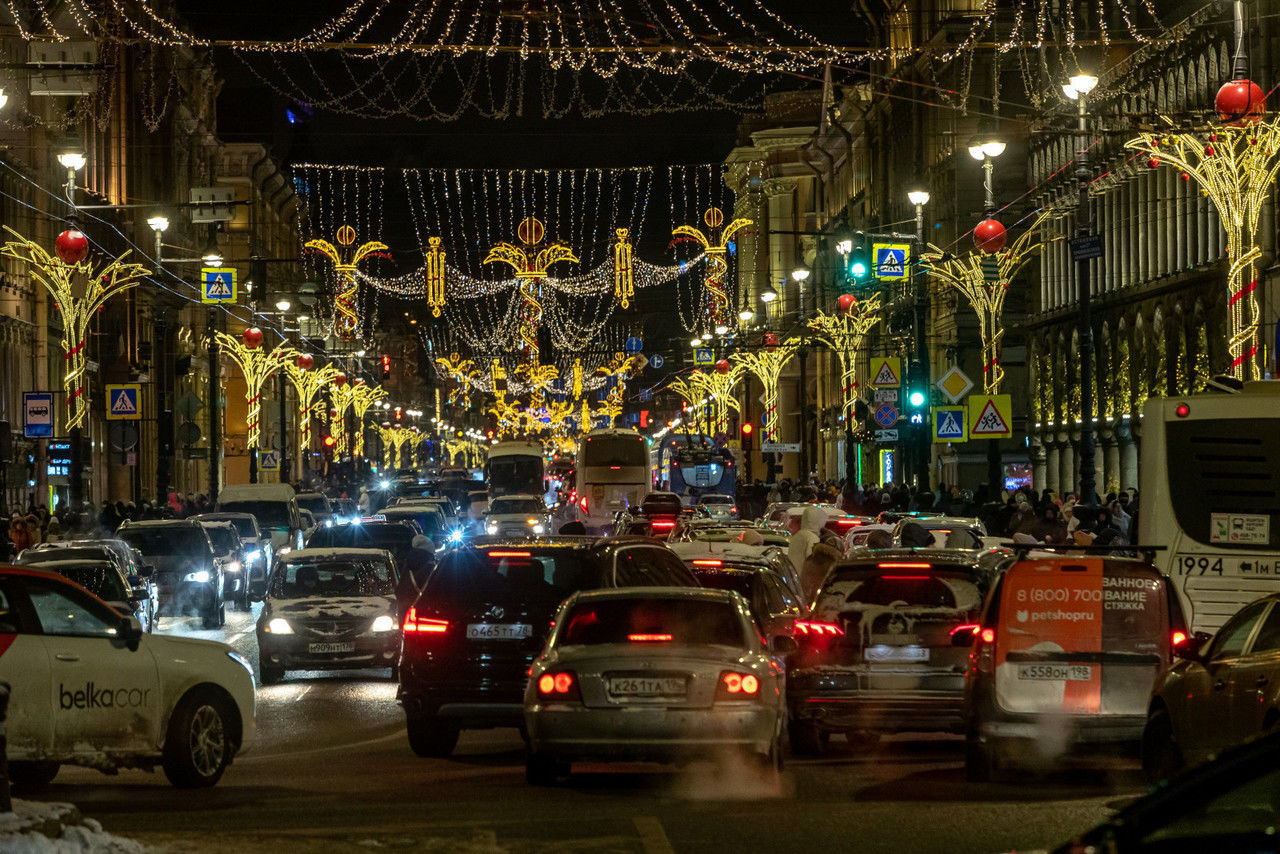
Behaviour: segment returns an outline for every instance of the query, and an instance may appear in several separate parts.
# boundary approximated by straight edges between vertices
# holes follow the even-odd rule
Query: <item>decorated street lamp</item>
[[[262,349],[263,333],[258,327],[248,327],[239,338],[215,330],[213,334],[221,348],[239,367],[245,382],[247,444],[250,457],[250,483],[256,483],[258,471],[257,459],[260,443],[262,389],[267,379],[285,366],[295,351],[283,345],[268,350]]]

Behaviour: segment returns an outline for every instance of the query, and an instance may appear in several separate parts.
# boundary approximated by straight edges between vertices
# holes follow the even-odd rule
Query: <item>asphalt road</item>
[[[292,673],[287,683],[259,689],[257,740],[212,791],[182,791],[170,788],[162,773],[127,771],[113,778],[85,769],[65,769],[40,799],[70,801],[113,832],[182,852],[267,850],[296,852],[406,850],[486,852],[600,851],[637,852],[791,851],[838,850],[857,852],[989,852],[1051,848],[1106,817],[1114,805],[1143,791],[1136,766],[1124,762],[1105,771],[1063,773],[1006,784],[974,785],[964,781],[960,741],[954,737],[892,738],[857,752],[839,739],[822,758],[790,761],[782,775],[768,778],[732,759],[686,767],[578,765],[570,782],[547,790],[525,784],[521,740],[515,729],[464,732],[455,756],[445,760],[419,760],[409,749],[388,671],[366,674]],[[226,640],[256,661],[256,647],[249,615],[229,612],[226,630],[203,633],[184,620],[162,621],[161,630]]]

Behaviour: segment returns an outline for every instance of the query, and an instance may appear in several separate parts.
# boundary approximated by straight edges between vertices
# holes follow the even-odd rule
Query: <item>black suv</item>
[[[448,756],[454,749],[461,729],[523,725],[522,702],[529,667],[542,650],[557,606],[573,591],[640,586],[699,586],[694,576],[674,553],[652,539],[635,537],[568,537],[512,538],[483,537],[445,553],[404,621],[398,699],[405,709],[408,737],[413,751],[423,757]]]

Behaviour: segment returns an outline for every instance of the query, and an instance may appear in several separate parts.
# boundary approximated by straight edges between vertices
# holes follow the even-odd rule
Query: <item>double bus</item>
[[[658,449],[655,467],[657,480],[668,490],[682,497],[686,504],[695,503],[697,497],[706,494],[720,494],[736,497],[737,469],[732,451],[726,447],[719,446],[709,437],[699,434],[674,434],[664,439]]]
[[[1143,414],[1137,543],[1166,547],[1155,555],[1156,564],[1173,579],[1195,631],[1214,632],[1248,602],[1280,589],[1280,381],[1246,382],[1238,393],[1210,392],[1147,401]]]
[[[541,442],[528,440],[509,440],[490,446],[484,468],[489,498],[518,494],[543,496],[545,489],[545,462]]]
[[[580,442],[576,462],[576,493],[580,519],[590,532],[611,530],[617,513],[631,506],[638,506],[650,490],[649,445],[645,437],[630,429],[600,429],[589,432]]]

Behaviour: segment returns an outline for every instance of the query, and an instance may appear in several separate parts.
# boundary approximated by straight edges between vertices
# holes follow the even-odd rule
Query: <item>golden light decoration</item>
[[[402,426],[393,426],[389,427],[379,424],[377,430],[383,446],[383,470],[390,470],[400,467],[408,467],[406,463],[407,454],[406,449],[410,442],[424,439],[425,435],[411,428]]]
[[[749,372],[759,380],[763,387],[764,418],[763,423],[763,442],[778,442],[778,399],[781,371],[799,349],[800,338],[791,338],[755,352],[740,352],[730,355],[729,359],[741,370]]]
[[[364,418],[369,409],[386,398],[388,394],[383,388],[362,383],[351,383],[351,406],[356,416],[357,430],[354,439],[352,450],[354,456],[364,456],[365,448],[365,441]]]
[[[311,421],[313,416],[319,417],[323,414],[325,407],[324,401],[319,398],[320,394],[340,372],[333,364],[316,367],[304,368],[298,364],[298,357],[304,354],[295,350],[292,357],[285,362],[284,367],[287,376],[295,390],[297,398],[298,424],[298,460],[306,459],[311,446]]]
[[[368,241],[353,250],[347,250],[356,240],[356,230],[349,225],[343,225],[337,231],[335,239],[341,250],[325,239],[311,239],[304,244],[305,248],[319,252],[332,262],[339,284],[339,290],[335,298],[335,316],[334,331],[343,340],[355,339],[359,323],[356,301],[358,292],[357,265],[372,253],[387,250],[387,245],[379,241]],[[345,260],[343,254],[349,252]]]
[[[857,397],[856,366],[857,352],[865,336],[880,320],[881,303],[879,293],[854,301],[846,311],[834,315],[819,311],[808,323],[817,340],[834,352],[841,366],[841,376],[843,411],[848,418]]]
[[[710,207],[704,214],[703,220],[707,228],[706,232],[694,226],[682,225],[675,228],[672,233],[673,238],[682,237],[693,240],[701,246],[707,257],[707,265],[704,277],[704,284],[708,293],[711,324],[730,323],[733,304],[724,280],[729,271],[726,256],[728,244],[737,232],[753,223],[748,218],[737,218],[720,231],[724,218],[723,212],[718,207]]]
[[[740,406],[733,392],[741,376],[741,368],[733,365],[725,373],[696,371],[684,377],[680,377],[668,384],[668,389],[676,393],[689,404],[695,422],[701,419],[699,415],[706,406],[705,420],[708,435],[715,436],[729,433],[729,410],[739,411]]]
[[[86,343],[89,324],[107,300],[116,294],[136,286],[151,271],[141,265],[125,262],[127,252],[96,270],[88,259],[68,264],[6,225],[4,229],[15,238],[0,246],[0,254],[26,264],[33,279],[46,289],[62,317],[63,331],[61,341],[65,364],[63,382],[66,404],[65,430],[83,429],[88,410],[83,380],[87,362]],[[83,289],[76,286],[76,279],[84,280]]]
[[[445,304],[446,296],[445,289],[447,265],[446,260],[446,252],[441,248],[442,238],[433,236],[428,238],[428,244],[429,248],[424,257],[423,273],[427,300],[432,309],[432,315],[437,318],[441,316],[441,311]]]
[[[1228,300],[1230,372],[1236,379],[1255,380],[1263,377],[1258,359],[1260,311],[1256,263],[1262,253],[1258,234],[1260,214],[1271,194],[1280,162],[1280,118],[1239,125],[1220,125],[1188,131],[1146,132],[1124,144],[1126,148],[1148,155],[1147,164],[1153,167],[1168,165],[1180,171],[1182,180],[1195,182],[1213,202],[1227,237],[1228,274],[1227,279]]]
[[[464,359],[455,352],[446,357],[437,358],[436,363],[437,369],[446,376],[456,381],[456,386],[450,393],[447,401],[449,406],[459,406],[466,408],[470,406],[470,393],[473,382],[482,375],[480,371],[476,369],[474,361],[470,359]],[[438,399],[437,401],[436,414],[441,415]]]
[[[568,246],[557,241],[538,249],[545,235],[545,228],[540,220],[531,216],[521,221],[516,233],[523,246],[501,242],[492,247],[482,263],[505,263],[513,269],[519,282],[518,293],[522,301],[520,335],[530,363],[540,363],[538,334],[543,312],[536,283],[547,276],[550,267],[561,262],[577,262],[578,258]]]
[[[976,248],[957,256],[948,254],[931,243],[921,257],[922,269],[956,290],[966,299],[979,318],[984,394],[998,394],[1005,374],[1000,363],[1004,330],[1002,319],[1005,298],[1013,280],[1030,259],[1043,247],[1041,228],[1051,213],[1043,210],[1035,216],[1029,228],[1010,244],[995,253],[986,253]]]
[[[241,339],[215,329],[213,334],[224,353],[234,361],[240,370],[245,382],[247,445],[251,452],[260,447],[262,386],[275,372],[283,368],[297,351],[287,346],[278,346],[269,350],[260,343],[253,347],[247,346]]]
[[[622,308],[629,308],[630,302],[634,297],[635,291],[633,264],[633,249],[629,236],[629,228],[617,228],[615,232],[616,238],[613,248],[614,295],[619,301]]]

